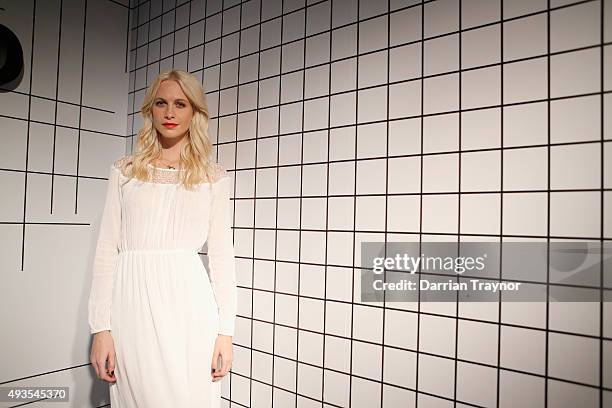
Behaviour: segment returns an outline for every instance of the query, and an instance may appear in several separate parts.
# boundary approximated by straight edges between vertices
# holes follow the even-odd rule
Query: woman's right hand
[[[98,332],[94,334],[93,343],[90,356],[90,361],[96,372],[98,378],[108,382],[116,382],[116,376],[114,375],[115,363],[115,352],[113,339],[110,330],[103,330],[105,331]],[[106,368],[106,362],[108,358],[108,368]]]

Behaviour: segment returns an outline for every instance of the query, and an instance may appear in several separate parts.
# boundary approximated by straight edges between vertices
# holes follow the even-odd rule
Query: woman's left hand
[[[211,365],[211,371],[212,381],[215,382],[220,380],[228,373],[232,366],[233,357],[232,340],[232,336],[222,335],[218,335],[215,344]],[[217,362],[219,356],[221,356],[222,364],[219,368]]]

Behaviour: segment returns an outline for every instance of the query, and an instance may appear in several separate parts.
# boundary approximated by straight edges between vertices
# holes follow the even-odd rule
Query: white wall
[[[5,386],[70,386],[70,403],[63,406],[96,407],[107,401],[108,388],[97,379],[89,363],[90,336],[87,330],[86,308],[94,246],[111,160],[125,153],[128,76],[126,62],[128,15],[128,1],[90,0],[25,0],[3,2],[0,21],[17,35],[23,47],[25,68],[21,82],[0,92],[0,133],[3,143],[0,153],[0,177],[3,193],[0,203],[0,285],[2,336],[0,351],[0,382]],[[0,406],[15,406],[9,402]],[[42,402],[33,406],[47,406]]]

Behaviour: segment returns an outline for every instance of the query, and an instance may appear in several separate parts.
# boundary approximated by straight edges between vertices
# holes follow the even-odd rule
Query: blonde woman
[[[220,406],[220,381],[230,370],[233,358],[232,344],[236,310],[235,264],[230,217],[230,194],[232,183],[225,169],[210,159],[212,148],[208,135],[209,114],[204,89],[196,78],[184,71],[172,70],[159,75],[146,92],[141,108],[144,124],[138,135],[138,152],[118,158],[111,166],[107,192],[95,254],[92,283],[88,306],[90,331],[94,335],[90,359],[98,377],[109,383],[112,408],[198,407],[209,408]],[[206,242],[210,277],[199,256],[199,251]]]

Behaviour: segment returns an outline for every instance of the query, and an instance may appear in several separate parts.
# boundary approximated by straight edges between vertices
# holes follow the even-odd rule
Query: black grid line
[[[34,123],[52,126],[55,126],[59,128],[78,130],[79,127],[67,125],[57,124],[40,120],[36,120],[11,116],[9,115],[0,114],[0,118],[5,118],[20,121]],[[99,130],[84,128],[80,127],[81,131],[85,132],[98,134],[103,135],[125,138],[129,137],[129,136],[100,131]]]
[[[252,218],[253,226],[252,237],[251,239],[253,243],[252,250],[252,254],[253,258],[250,262],[251,274],[251,287],[249,288],[251,293],[251,314],[250,319],[254,318],[255,272],[255,255],[256,225],[256,219],[257,199],[253,198],[253,213]],[[253,356],[254,346],[253,341],[254,327],[254,323],[253,319],[250,323],[249,372],[249,406],[253,406],[253,381],[256,381],[253,374]],[[240,89],[239,85],[240,79],[240,59],[238,59],[238,69],[236,85],[237,90],[236,105],[236,142],[234,152],[234,165],[237,169],[238,158],[237,154],[238,146],[238,133],[240,117],[239,113],[239,95]],[[258,143],[255,141],[255,169],[253,170],[254,178],[254,189],[256,192],[257,180],[257,173]],[[272,343],[272,373],[274,373],[274,341]],[[276,321],[276,303],[274,300],[273,305],[273,321]],[[240,4],[240,14],[239,27],[242,27],[242,1]],[[261,30],[259,30],[258,37],[258,49],[261,45]],[[258,113],[256,113],[256,138],[258,135]],[[257,103],[259,104],[259,87],[257,87],[256,96]],[[261,19],[262,5],[261,0],[259,3],[259,14]],[[240,48],[242,28],[240,29],[238,44]],[[273,386],[271,386],[271,401],[273,397]],[[274,284],[276,284],[276,267],[275,269]],[[258,59],[258,77],[259,75],[260,65]],[[272,338],[274,339],[274,324],[272,324],[273,335]],[[219,93],[221,93],[221,83],[219,83]],[[276,257],[276,238],[275,240],[275,259]],[[273,376],[270,382],[274,383]],[[234,200],[234,209],[236,203]],[[276,292],[276,287],[273,291]],[[220,54],[220,61],[222,57]]]
[[[130,45],[131,32],[130,28],[132,15],[132,9],[128,7],[128,11],[126,29],[126,41],[125,66],[124,71],[125,73],[129,73],[129,61],[130,51],[129,53]],[[132,89],[128,89],[128,95],[130,90]]]
[[[276,260],[278,257],[278,220],[279,192],[280,170],[278,167],[276,170],[276,192],[274,200],[275,204],[275,221],[274,242],[274,259],[273,263],[274,279],[273,310],[272,337],[272,354],[271,359],[272,365],[271,390],[270,397],[272,405],[274,404],[275,379],[274,374],[276,355],[275,341],[276,335],[276,327],[280,324],[276,322],[276,303],[279,292],[277,288],[277,267],[278,263]],[[258,36],[258,49],[261,49],[261,39],[263,8],[262,0],[259,1]],[[280,162],[280,137],[276,136],[276,167]],[[259,133],[259,110],[256,110],[256,138],[261,139]],[[261,53],[257,53],[258,57],[257,72],[257,77],[261,77]],[[256,91],[257,95],[257,104],[259,107],[260,97],[260,87],[258,86]],[[279,59],[279,63],[282,64],[282,47],[281,47]],[[281,93],[279,88],[279,103],[281,99]],[[279,120],[278,124],[280,127],[280,108],[279,111]],[[254,294],[254,284],[253,286],[253,296]],[[240,83],[240,77],[237,82]],[[254,326],[251,323],[251,329]],[[282,27],[281,29],[281,37],[282,35]],[[261,167],[257,163],[257,167]]]
[[[385,141],[386,145],[385,156],[385,205],[384,228],[384,245],[383,253],[385,258],[387,258],[387,247],[389,230],[388,226],[389,198],[389,158],[390,154],[389,147],[390,91],[390,87],[386,85],[386,106]],[[380,377],[384,382],[385,374],[384,368],[385,366],[385,350],[387,346],[385,342],[386,313],[387,309],[386,291],[383,291],[383,295],[381,347],[381,366]],[[386,22],[387,26],[386,41],[387,49],[391,43],[391,1],[387,0],[387,5]],[[386,51],[386,83],[390,83],[390,73],[391,61],[390,56],[391,52],[388,48]],[[384,407],[384,385],[381,380],[380,393],[380,407]],[[383,269],[383,282],[387,282],[387,271]],[[361,265],[360,273],[363,273],[363,265]]]
[[[149,68],[145,69],[145,84],[147,87],[149,86],[148,69]],[[147,42],[149,41],[150,37],[150,23],[147,27]],[[148,11],[148,21],[150,21],[151,17],[151,7],[149,4]],[[146,60],[148,64],[149,58],[149,47],[147,47],[146,52]]]
[[[351,327],[350,332],[349,377],[349,388],[348,395],[349,401],[348,408],[352,407],[353,394],[352,390],[353,386],[353,378],[355,375],[353,372],[354,316],[355,294],[355,264],[356,242],[356,217],[357,208],[356,204],[357,200],[357,168],[358,146],[358,127],[356,122],[351,128],[354,126],[355,132],[353,170],[353,217],[352,234],[351,271]],[[361,0],[356,0],[357,23],[356,24],[356,51],[359,52],[360,38],[360,28],[359,21]],[[357,120],[359,111],[358,110],[359,92],[355,89],[355,123]],[[359,64],[355,65],[355,85],[357,88],[359,81]],[[330,70],[331,68],[331,60],[330,62]],[[356,56],[357,60],[360,57]],[[329,109],[331,112],[331,105]]]
[[[270,398],[272,407],[274,404],[274,392],[276,387],[274,373],[276,357],[275,339],[276,337],[276,328],[278,324],[276,320],[277,280],[278,237],[278,228],[275,229],[274,254],[274,281],[273,310],[272,337],[272,372],[270,388],[271,388]],[[280,169],[276,168],[276,175],[275,219],[275,227],[279,226],[278,225],[278,206],[279,202],[278,198],[280,175]],[[259,0],[258,37],[258,49],[261,49],[262,31],[263,1]],[[256,124],[255,135],[259,140],[259,109],[256,112]],[[276,165],[280,164],[280,137],[277,137],[277,154]],[[258,53],[257,79],[261,76],[261,53]],[[282,48],[281,46],[279,60],[279,73],[282,72]],[[257,104],[259,107],[260,101],[260,86],[257,86],[256,94],[257,96]],[[253,272],[252,283],[252,298],[254,298],[255,291],[254,276]],[[281,100],[282,93],[280,87],[282,82],[279,78],[279,104]],[[280,107],[279,109],[279,117],[277,125],[280,131]],[[251,332],[251,357],[253,351],[252,334]],[[252,383],[250,387],[251,392],[250,399],[252,405]],[[257,169],[255,169],[255,189],[257,184],[256,181]],[[282,29],[283,21],[281,18],[281,42],[282,40]],[[284,4],[285,3],[281,0],[281,15]],[[238,87],[240,83],[240,77],[238,77]],[[253,321],[251,324],[251,330],[253,330]],[[240,54],[240,48],[241,44],[239,44],[239,56]],[[257,162],[255,167],[260,167]],[[296,301],[299,303],[299,296]],[[254,143],[259,144],[258,140]],[[253,260],[253,265],[255,264],[255,260]],[[238,111],[236,115],[240,115]]]
[[[109,1],[111,3],[115,4],[124,8],[128,9],[129,12],[129,6],[126,5],[119,2],[120,1],[112,0],[106,0]]]
[[[604,395],[603,391],[604,385],[604,363],[604,351],[603,347],[604,341],[604,299],[604,285],[605,287],[603,260],[605,215],[604,186],[605,175],[604,168],[605,164],[604,149],[604,92],[605,78],[604,35],[605,21],[604,23],[605,8],[604,1],[600,1],[600,22],[600,62],[601,66],[600,71],[600,107],[600,135],[601,139],[600,158],[600,234],[600,245],[601,249],[599,262],[600,262],[600,293],[599,318],[599,407],[603,408]]]
[[[85,47],[86,43],[87,25],[87,18],[88,0],[85,0],[84,9],[83,34],[82,47],[82,53],[80,75],[79,107],[79,114],[77,136],[77,153],[76,174],[77,176],[75,186],[75,193],[74,214],[76,215],[78,211],[78,192],[79,182],[80,158],[81,137],[83,93],[84,71],[86,49]]]
[[[296,347],[295,381],[296,397],[295,403],[297,408],[300,399],[298,399],[300,363],[305,364],[299,360],[300,334],[301,328],[299,323],[300,319],[301,300],[302,296],[301,289],[301,264],[302,252],[303,214],[303,195],[304,153],[305,101],[302,101],[302,111],[300,135],[300,188],[299,211],[298,251],[298,266],[297,285],[298,289],[297,306],[297,320],[298,324],[296,330],[297,334],[296,339],[297,346]],[[305,81],[305,72],[307,56],[306,48],[306,41],[305,37],[307,28],[308,14],[304,10],[304,34],[300,40],[295,43],[301,43],[303,48],[303,65],[304,69],[302,79],[302,97],[304,97],[306,92]],[[280,50],[279,93],[279,99],[282,88],[283,61],[282,57],[283,49],[281,45]],[[280,42],[282,44],[285,15],[284,0],[283,0],[281,12],[281,35]],[[281,109],[279,106],[279,125],[278,129],[280,134],[280,128]],[[295,9],[292,13],[296,12]]]
[[[53,370],[46,371],[44,372],[40,372],[36,374],[15,378],[8,380],[0,382],[0,385],[3,385],[30,379],[39,377],[64,371],[72,370],[75,369],[89,366],[91,364],[87,363],[85,364],[79,364],[72,366],[65,367]],[[26,405],[31,403],[21,404]],[[20,404],[16,406],[21,406]]]
[[[203,12],[204,16],[203,21],[203,31],[204,39],[205,39],[207,24],[207,1],[209,0],[203,0],[203,8],[204,8]],[[203,44],[202,47],[202,67],[204,67],[204,64],[206,52],[206,48]],[[202,82],[204,85],[204,71],[202,71]],[[160,41],[160,57],[161,55],[161,39]]]
[[[424,44],[425,34],[424,30],[425,22],[425,17],[424,13],[425,3],[420,4],[421,17],[420,68],[421,68],[420,79],[420,117],[419,121],[420,127],[420,158],[419,162],[420,168],[419,197],[419,229],[418,233],[419,237],[419,253],[421,253],[421,249],[423,233],[423,162],[424,126],[424,72]],[[420,356],[422,353],[420,350],[421,304],[420,295],[420,284],[417,287],[417,324],[416,349],[415,394],[414,392],[415,404],[415,408],[418,408],[419,396],[419,378]],[[420,265],[417,271],[420,280],[421,272]]]
[[[4,92],[13,94],[26,96],[30,96],[34,98],[46,100],[52,102],[65,104],[75,106],[81,106],[77,103],[73,102],[59,99],[57,93],[54,98],[49,97],[32,93],[23,92],[15,90],[4,88],[0,86],[0,90]],[[114,114],[117,112],[110,110],[98,107],[91,106],[83,104],[82,107],[93,110]]]
[[[240,87],[236,86],[236,118],[235,135],[234,135],[236,142],[234,151],[235,157],[234,166],[237,167],[238,129],[237,123],[238,121],[238,108],[240,91]],[[229,385],[229,400],[232,401],[232,379],[234,374],[234,370],[230,370]],[[221,7],[222,12],[221,17],[221,33],[223,33],[224,9],[224,0],[221,0]],[[250,356],[250,367],[249,376],[253,377],[252,365],[253,355],[252,349],[251,347]],[[249,380],[249,395],[250,407],[252,404],[252,382]],[[233,219],[232,225],[235,225],[236,211],[236,202],[234,199],[233,204]],[[236,178],[237,172],[234,173],[233,197],[235,197],[237,189],[236,184]],[[239,19],[239,26],[241,25],[242,17],[242,2],[238,5],[240,6]],[[255,218],[256,200],[253,200],[253,221]],[[238,79],[240,75],[240,60],[238,60],[237,73]],[[241,30],[238,34],[238,43],[240,44],[242,32]],[[219,89],[221,85],[221,69],[219,69]],[[251,263],[252,275],[254,278],[254,262]],[[221,43],[219,59],[222,59],[221,49],[223,48]],[[255,144],[255,159],[257,156],[257,144]],[[255,229],[253,229],[253,242],[255,242]],[[253,244],[253,258],[255,254],[255,247]],[[233,237],[235,242],[235,230],[233,230]],[[254,178],[256,186],[256,169]],[[204,71],[202,71],[202,78],[204,78]],[[253,303],[253,296],[250,297]],[[188,51],[186,55],[190,55]],[[252,223],[255,227],[255,222]],[[219,95],[221,94],[219,90]]]
[[[189,24],[187,28],[187,48],[189,48],[190,41],[191,35],[191,28],[192,24],[190,23]],[[193,2],[189,1],[188,6],[189,6],[188,15],[188,21],[190,22],[191,20],[192,3]],[[187,49],[186,54],[186,65],[185,70],[188,71],[189,67],[189,57],[190,53]],[[149,21],[148,19],[149,23],[151,19],[149,15]],[[147,57],[147,61],[148,63],[148,59]],[[150,27],[150,23],[149,26],[147,27]]]
[[[321,387],[321,392],[322,400],[325,400],[325,383],[326,371],[330,370],[326,366],[326,345],[328,336],[326,324],[327,318],[327,305],[329,301],[327,295],[328,265],[329,209],[329,174],[331,135],[329,128],[331,125],[331,116],[332,64],[332,36],[328,35],[329,39],[328,45],[329,49],[328,84],[328,94],[327,99],[328,103],[327,132],[327,145],[326,160],[325,164],[326,168],[326,183],[325,206],[325,239],[324,262],[323,271],[324,269],[323,316],[322,352]],[[329,27],[333,27],[333,1],[330,0]],[[305,86],[303,86],[302,98],[305,98]],[[305,85],[305,72],[304,70],[303,81]],[[305,35],[308,27],[305,23]],[[306,68],[306,59],[304,59],[304,65]],[[302,132],[302,139],[306,133]]]
[[[496,297],[498,298],[497,335],[497,358],[496,381],[496,407],[500,406],[501,384],[501,349],[502,337],[501,333],[502,323],[502,312],[503,304],[501,301],[501,293]],[[503,184],[504,166],[503,168],[504,158],[503,149],[500,152],[500,207],[499,230],[499,240],[502,244],[504,235],[503,231],[503,212],[504,208],[503,201],[504,193]],[[500,107],[500,144],[503,148],[504,143],[504,108]],[[503,43],[504,45],[503,22],[500,27],[500,59],[503,59]],[[501,282],[503,274],[501,273],[502,263],[503,246],[500,244],[499,278]],[[504,97],[504,88],[503,81],[500,82],[500,104],[503,105]],[[499,0],[500,14],[500,20],[504,20],[503,5],[503,0]],[[504,63],[500,67],[500,75],[503,79],[504,71]]]
[[[173,46],[172,51],[173,49],[172,56],[172,67],[176,66],[175,65],[175,57],[176,51],[175,53],[176,45],[176,30],[177,32],[176,25],[176,9],[173,14],[174,22],[172,34]],[[187,43],[187,54],[189,51],[189,46]],[[176,8],[177,7],[179,6],[176,6],[177,1],[175,0],[174,0]],[[223,17],[222,20],[223,22]],[[161,40],[160,43],[161,45]]]
[[[55,172],[56,141],[57,137],[57,121],[58,105],[57,101],[54,105],[54,114],[53,137],[52,155],[51,188],[49,207],[50,214],[53,214],[53,200],[54,196]],[[60,0],[59,11],[58,33],[57,54],[56,79],[55,94],[55,99],[58,100],[59,86],[59,77],[61,57],[62,20],[63,14],[63,0]]]
[[[18,169],[4,168],[0,167],[0,171],[10,172],[12,173],[35,174],[49,176],[55,175],[56,176],[61,176],[67,178],[95,179],[96,180],[108,180],[108,178],[106,177],[80,175],[65,173],[55,172],[53,173],[45,171],[29,170],[22,170]],[[1,223],[16,223],[21,224],[21,222],[0,222]]]
[[[220,120],[217,118],[217,130],[216,141],[218,147],[220,130]],[[232,201],[233,207],[233,212],[232,216],[233,220],[232,224],[235,224],[236,200]],[[173,43],[172,66],[174,67],[175,34],[173,32]],[[233,196],[236,197],[236,174],[234,171]],[[235,373],[231,370],[229,379],[230,393],[229,399],[231,402],[231,381],[232,377]],[[220,111],[220,91],[217,94],[217,106],[218,114]],[[224,14],[221,12],[221,32],[223,32]],[[219,59],[221,62],[223,45],[221,40],[219,55]],[[219,69],[218,80],[219,86],[221,82],[221,69]],[[235,242],[235,230],[232,228],[232,241]],[[176,10],[174,13],[174,27],[176,27]],[[219,151],[217,146],[216,151],[218,162]],[[223,9],[224,0],[221,0],[221,9]],[[207,8],[204,10],[205,18],[208,11]],[[204,71],[202,71],[202,80],[204,80]],[[190,54],[188,48],[187,50],[187,55]],[[205,50],[203,47],[203,55],[205,54]],[[206,7],[209,5],[206,2]],[[204,36],[207,34],[204,31]],[[236,150],[234,155],[237,155]],[[237,139],[236,141],[236,147],[237,145]],[[189,47],[187,43],[187,48]]]
[[[24,179],[23,211],[22,216],[22,231],[21,264],[20,271],[24,272],[25,252],[26,226],[27,193],[27,189],[28,175],[26,171]],[[36,15],[37,1],[34,0],[33,4],[32,21],[32,30],[31,34],[32,38],[31,43],[30,68],[29,83],[28,89],[31,93],[32,88],[33,78],[34,48],[35,40],[35,33]],[[26,137],[26,146],[25,169],[28,170],[29,156],[27,153],[29,150],[31,120],[31,104],[32,96],[28,94],[27,132]]]
[[[548,380],[549,372],[549,338],[550,302],[550,293],[549,289],[550,275],[550,224],[551,218],[550,214],[551,210],[550,192],[551,184],[551,155],[550,144],[551,140],[550,131],[550,126],[551,122],[550,117],[551,105],[550,107],[551,88],[550,77],[551,67],[550,60],[550,0],[547,0],[547,11],[546,16],[547,20],[546,33],[546,49],[547,55],[546,59],[547,79],[546,91],[547,93],[547,109],[546,113],[547,117],[547,172],[547,191],[546,195],[547,203],[547,222],[546,239],[547,245],[546,276],[546,300],[545,323],[545,336],[544,381],[544,406],[549,406],[549,384]]]
[[[129,133],[130,148],[129,151],[134,151],[134,139],[138,136],[134,132],[135,115],[128,115],[128,123],[131,117],[131,127]],[[132,111],[136,110],[135,109],[136,99],[135,95],[137,94],[133,93],[132,98]],[[132,86],[135,88],[136,84],[136,76],[134,72],[134,74],[130,73],[129,75],[133,77],[133,82]],[[138,43],[138,38],[139,34],[137,30],[135,33],[130,32],[130,39],[134,34],[136,37],[136,43]],[[135,18],[138,22],[140,9],[138,7],[136,10],[136,16]],[[132,90],[131,88],[128,93],[128,99],[129,101],[129,96]],[[131,24],[130,20],[127,25]],[[128,56],[129,56],[129,52],[126,52]]]
[[[458,153],[457,176],[458,180],[457,187],[458,187],[457,202],[458,209],[457,214],[457,256],[460,256],[460,245],[462,233],[461,230],[461,213],[462,191],[461,182],[462,154]],[[459,319],[455,318],[454,354],[453,393],[453,406],[457,407],[457,389],[458,355]],[[459,19],[458,23],[459,27],[458,34],[458,63],[460,70],[462,67],[462,9],[463,0],[458,0],[458,13]],[[458,102],[459,110],[462,111],[462,74],[458,73]],[[462,115],[458,114],[458,150],[461,151],[462,143]],[[455,304],[455,316],[459,317],[459,291],[454,292],[456,297]],[[455,280],[459,283],[459,275],[457,275]],[[422,25],[424,28],[424,20]]]

